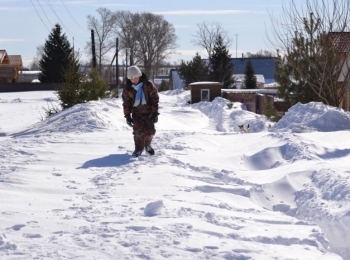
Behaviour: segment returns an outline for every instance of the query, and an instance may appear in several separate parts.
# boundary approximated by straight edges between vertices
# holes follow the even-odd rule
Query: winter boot
[[[152,156],[153,154],[154,156],[155,152],[153,148],[152,149],[151,145],[147,145],[146,147],[145,145],[145,149],[148,154]]]
[[[132,154],[133,157],[137,157],[141,155],[143,151],[144,150],[137,149],[136,148]]]

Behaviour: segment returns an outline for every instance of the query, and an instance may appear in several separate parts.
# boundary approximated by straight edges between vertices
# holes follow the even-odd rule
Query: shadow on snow
[[[100,158],[90,160],[86,162],[80,167],[78,169],[84,168],[83,169],[94,167],[115,167],[125,165],[129,163],[131,158],[130,154],[110,154],[110,155]]]

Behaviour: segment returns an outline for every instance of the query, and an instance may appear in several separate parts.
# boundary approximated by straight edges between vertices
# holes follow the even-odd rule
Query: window
[[[210,90],[208,89],[201,89],[201,101],[210,101]]]

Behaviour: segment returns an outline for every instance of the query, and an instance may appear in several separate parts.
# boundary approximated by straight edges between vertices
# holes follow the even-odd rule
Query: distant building
[[[342,85],[343,84],[347,84],[345,87],[344,92],[344,96],[340,105],[340,108],[343,108],[345,110],[350,111],[350,86],[348,80],[349,75],[350,71],[350,54],[349,56],[350,50],[350,32],[330,32],[328,36],[329,36],[338,54],[341,57],[340,62],[341,71],[338,77],[338,84]]]
[[[155,76],[155,78],[153,79],[149,79],[157,86],[159,86],[162,82],[163,81],[169,82],[169,76]]]
[[[217,82],[196,82],[189,84],[189,86],[191,94],[191,103],[197,103],[202,101],[206,101],[210,102],[214,100],[217,97],[221,97],[221,90],[223,86],[223,83]]]
[[[182,89],[186,87],[186,85],[183,79],[180,78],[179,74],[177,69],[171,69],[170,72],[169,80],[172,85],[172,88],[173,90],[178,89]]]
[[[19,73],[19,78],[18,82],[39,83],[41,83],[40,82],[39,78],[42,73],[41,71],[22,70],[21,70]]]
[[[245,74],[246,67],[249,60],[251,61],[254,72],[257,75],[263,75],[264,79],[264,84],[270,84],[274,82],[275,82],[275,58],[271,57],[263,57],[245,58],[242,53],[242,58],[232,58],[231,61],[234,65],[234,68],[233,73],[236,74]]]
[[[245,87],[244,86],[245,74],[233,74],[232,77],[235,81],[235,85],[237,89],[241,89]],[[265,80],[264,75],[260,74],[255,74],[255,76],[257,80],[257,87],[260,89],[264,88],[265,84]]]
[[[222,89],[224,83],[214,82],[194,82],[189,85],[191,96],[190,104],[197,103],[202,101],[206,101],[210,102],[217,97],[221,97],[226,99],[232,102],[239,102],[244,104],[247,110],[259,114],[263,114],[264,107],[266,102],[271,103],[276,109],[279,114],[283,115],[285,111],[284,108],[284,102],[276,98],[277,93],[277,89]]]
[[[18,77],[19,71],[23,66],[21,55],[8,55],[6,51],[7,50],[0,50],[0,82],[5,83],[9,83],[16,82],[18,81]]]

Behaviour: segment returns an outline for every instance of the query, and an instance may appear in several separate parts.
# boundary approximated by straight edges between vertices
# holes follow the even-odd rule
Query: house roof
[[[23,66],[22,61],[21,55],[11,55],[7,56],[9,57],[9,64],[17,67],[21,67]]]
[[[6,50],[0,50],[0,64],[8,64],[9,60],[8,61],[8,56]]]
[[[249,60],[252,62],[253,69],[255,74],[260,74],[264,75],[265,83],[271,83],[271,81],[274,81],[275,69],[275,58],[271,57],[246,58],[242,57],[244,58],[232,58],[231,61],[234,65],[234,74],[245,74],[246,65]]]
[[[334,45],[337,52],[342,53],[348,53],[350,50],[350,32],[330,32],[329,35],[333,44]]]

